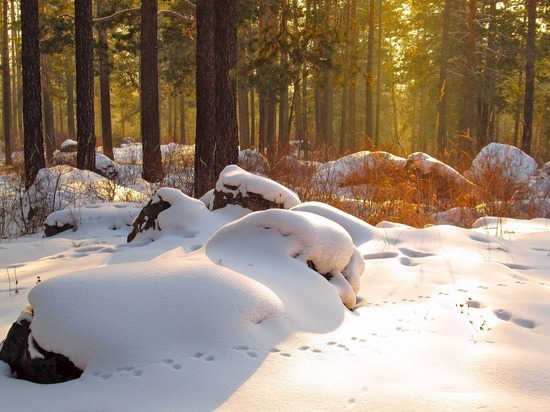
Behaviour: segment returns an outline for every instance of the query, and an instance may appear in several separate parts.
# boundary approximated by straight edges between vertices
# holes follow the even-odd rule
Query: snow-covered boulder
[[[133,202],[119,202],[115,203],[89,204],[77,207],[55,211],[48,215],[43,224],[44,234],[47,238],[69,230],[76,230],[80,229],[90,232],[102,228],[112,230],[121,230],[126,232],[127,228],[131,226],[133,218],[139,213],[139,207]]]
[[[112,180],[116,179],[119,175],[119,169],[117,164],[112,160],[106,156],[101,153],[96,153],[95,161],[96,163],[96,169],[99,174],[107,178]]]
[[[18,378],[37,383],[46,384],[58,383],[79,378],[83,372],[78,368],[65,356],[61,354],[44,350],[36,343],[31,334],[30,325],[32,318],[32,310],[29,306],[22,314],[17,321],[13,323],[0,350],[0,359],[9,365],[12,373],[16,373]]]
[[[218,261],[225,266],[233,267],[231,262],[237,260],[235,271],[243,262],[252,266],[245,266],[248,275],[267,285],[280,296],[284,295],[294,301],[301,298],[293,293],[296,286],[304,281],[298,278],[309,273],[308,268],[323,276],[335,290],[337,295],[345,306],[352,308],[356,302],[356,294],[359,290],[360,278],[364,270],[364,260],[353,244],[352,239],[345,229],[333,221],[316,214],[300,211],[291,211],[276,209],[271,209],[250,214],[221,228],[205,245],[206,254],[214,261]],[[259,267],[254,270],[258,263],[249,263],[258,259],[262,256],[266,256],[262,263],[268,262],[269,268]],[[284,272],[276,275],[268,275],[278,268],[287,268]],[[314,289],[318,283],[310,279],[310,288]],[[311,294],[317,297],[319,292],[312,290]],[[297,265],[296,270],[287,271]],[[238,238],[238,242],[233,241]]]
[[[210,211],[202,201],[189,197],[177,189],[164,187],[158,190],[152,197],[133,222],[133,228],[127,239],[128,242],[137,241],[157,241],[164,237],[176,237],[185,251],[191,251],[199,248],[221,227],[233,219],[239,218],[250,211],[234,206],[229,206],[221,213]]]
[[[235,165],[229,165],[221,172],[214,191],[214,196],[209,206],[210,211],[222,208],[228,205],[238,205],[250,210],[255,211],[263,210],[271,208],[281,208],[288,209],[300,203],[298,196],[292,191],[282,185],[267,178],[250,173]]]
[[[465,174],[475,182],[497,175],[501,179],[519,183],[528,183],[530,177],[537,170],[538,166],[534,159],[518,148],[510,145],[498,143],[491,143],[482,149],[473,161],[471,167]]]
[[[67,153],[75,153],[77,152],[78,144],[75,140],[69,139],[67,139],[61,144],[60,148],[60,152]]]
[[[469,180],[453,168],[425,153],[421,152],[416,152],[409,155],[404,166],[405,170],[413,173],[417,176],[416,183],[426,182],[430,193],[434,191],[439,199],[449,199],[460,194],[465,195],[471,195],[475,190],[475,185]]]
[[[405,164],[406,159],[399,157],[387,152],[379,151],[374,152],[366,151],[362,151],[344,157],[337,160],[328,162],[319,167],[316,179],[317,185],[324,187],[328,185],[344,186],[352,184],[357,184],[369,182],[371,177],[376,176],[375,179],[380,176],[390,176],[401,170]]]
[[[270,166],[268,160],[257,150],[249,149],[239,151],[238,163],[240,167],[249,172],[264,175],[268,173]]]

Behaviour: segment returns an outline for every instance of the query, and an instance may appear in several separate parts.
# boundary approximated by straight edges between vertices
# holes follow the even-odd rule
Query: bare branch
[[[123,14],[128,13],[139,12],[141,8],[137,7],[138,8],[131,8],[118,11],[110,15],[93,19],[93,23],[97,24],[98,23],[103,23],[111,20],[116,18]],[[171,10],[159,10],[158,16],[165,14],[170,15],[176,17],[186,23],[193,23],[196,21],[189,17],[187,17],[176,12]],[[196,7],[192,3],[188,2],[190,6]]]

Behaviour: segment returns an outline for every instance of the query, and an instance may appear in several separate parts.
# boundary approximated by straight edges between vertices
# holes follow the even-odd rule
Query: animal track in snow
[[[511,313],[503,309],[499,309],[494,312],[497,317],[498,318],[504,321],[509,321],[518,326],[528,329],[534,329],[536,326],[536,322],[528,319],[522,318],[517,318],[513,317]]]
[[[197,359],[202,359],[205,361],[210,362],[214,360],[214,356],[210,355],[207,355],[203,352],[198,352],[194,354],[193,357]]]

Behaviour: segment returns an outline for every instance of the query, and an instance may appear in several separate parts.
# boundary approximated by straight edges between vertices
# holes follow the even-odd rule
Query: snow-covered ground
[[[403,410],[545,410],[550,403],[550,219],[521,220],[481,218],[472,230],[443,225],[417,229],[386,221],[374,227],[322,203],[302,203],[289,209],[250,213],[235,205],[213,211],[173,189],[161,189],[158,195],[173,205],[159,215],[160,231],[146,232],[127,244],[131,221],[142,208],[132,203],[105,203],[72,208],[49,216],[50,223],[76,222],[78,228],[49,238],[33,235],[0,243],[0,336],[4,336],[29,302],[33,305],[32,335],[42,348],[67,355],[84,372],[80,379],[45,386],[13,378],[8,365],[0,361],[0,409],[10,411],[145,411],[270,410],[274,411]],[[256,180],[248,183],[257,192],[263,190]],[[231,177],[231,187],[240,185]]]
[[[76,228],[45,239],[38,233],[0,242],[0,341],[13,324],[30,302],[34,311],[31,327],[32,338],[44,349],[64,354],[84,371],[80,379],[48,386],[15,379],[6,363],[0,361],[0,410],[13,411],[196,411],[223,410],[231,411],[448,410],[547,410],[550,404],[550,219],[519,220],[487,217],[478,219],[471,230],[445,225],[416,229],[389,221],[373,226],[320,202],[301,202],[290,190],[265,178],[254,177],[235,166],[227,167],[215,189],[243,197],[252,192],[284,208],[253,213],[233,204],[213,211],[211,192],[201,202],[168,187],[158,190],[151,201],[167,201],[172,205],[159,214],[156,228],[140,233],[127,244],[132,222],[150,196],[152,187],[137,179],[131,190],[92,173],[60,166],[41,171],[34,197],[59,210],[45,220],[50,225],[72,224]],[[402,168],[406,161],[427,172],[435,168],[454,179],[457,171],[421,153],[406,159],[382,153],[363,152],[319,166],[316,179],[344,177],[350,166],[383,162]],[[516,164],[531,192],[548,205],[548,163],[539,171],[535,162],[505,145],[494,145],[480,154],[500,164]],[[119,162],[136,163],[140,156],[139,145],[129,145],[115,152]],[[180,157],[181,147],[164,147],[163,156]],[[482,175],[482,160],[472,163],[471,178]]]

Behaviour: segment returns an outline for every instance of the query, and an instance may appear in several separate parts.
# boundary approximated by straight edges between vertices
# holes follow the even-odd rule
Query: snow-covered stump
[[[298,196],[292,191],[278,183],[267,178],[250,173],[235,165],[229,165],[221,172],[213,194],[208,205],[210,210],[214,210],[226,207],[228,205],[238,205],[246,209],[253,211],[257,211],[275,208],[281,208],[288,209],[300,203]]]

